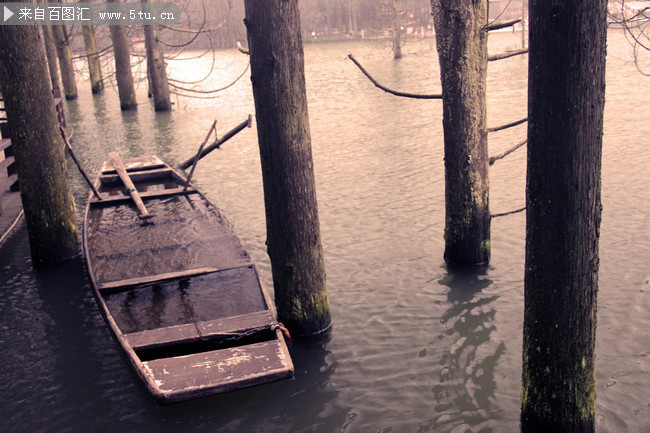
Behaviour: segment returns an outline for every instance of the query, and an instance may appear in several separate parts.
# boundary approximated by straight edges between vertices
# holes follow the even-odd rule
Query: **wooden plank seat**
[[[170,196],[182,194],[188,194],[197,193],[196,189],[190,186],[186,191],[183,186],[177,188],[173,188],[161,190],[140,192],[139,194],[142,199],[164,198]],[[123,202],[129,202],[132,200],[130,196],[122,194],[117,196],[103,195],[101,201],[96,198],[92,198],[89,202],[93,205],[114,205]]]
[[[173,177],[174,173],[171,168],[159,168],[157,169],[143,170],[133,171],[129,171],[129,176],[134,183]],[[102,186],[121,185],[122,181],[118,174],[104,174],[99,176],[100,181]]]
[[[269,310],[266,310],[248,314],[179,325],[125,334],[126,341],[136,350],[144,350],[155,349],[172,345],[185,344],[205,339],[216,338],[221,336],[236,335],[241,334],[247,331],[270,326],[274,323],[274,319]]]
[[[188,398],[217,393],[291,377],[292,373],[292,365],[280,341],[272,340],[254,344],[175,357],[157,359],[143,362],[143,367],[151,376],[158,386],[162,395],[158,398],[167,403],[183,400]]]
[[[208,267],[202,267],[204,268],[199,268],[167,273],[141,277],[99,283],[98,285],[100,292],[111,292],[129,289],[138,286],[167,281],[175,279],[187,278],[202,275],[219,271],[219,269]]]
[[[166,164],[158,158],[154,156],[146,156],[142,157],[134,157],[123,161],[127,172],[147,170],[151,170],[166,167]],[[116,172],[109,160],[103,163],[102,171],[103,174],[115,174]]]

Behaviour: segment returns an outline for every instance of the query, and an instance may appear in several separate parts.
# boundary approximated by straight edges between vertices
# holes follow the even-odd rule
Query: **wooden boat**
[[[161,403],[176,402],[292,377],[293,367],[281,327],[277,322],[271,301],[259,276],[258,269],[228,221],[212,203],[169,166],[156,157],[121,159],[113,153],[113,162],[105,162],[95,186],[98,196],[91,194],[86,207],[84,222],[84,247],[90,280],[102,314],[133,368],[154,398]],[[137,204],[132,195],[138,196],[141,202]]]

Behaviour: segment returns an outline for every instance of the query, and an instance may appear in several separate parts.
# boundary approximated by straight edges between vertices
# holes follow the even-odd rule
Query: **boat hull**
[[[111,331],[132,366],[153,397],[160,403],[172,403],[293,377],[293,364],[269,296],[260,278],[257,267],[227,219],[206,197],[190,185],[186,187],[184,178],[156,157],[124,159],[124,167],[149,215],[144,222],[132,200],[133,190],[127,190],[110,162],[105,163],[96,183],[101,199],[91,196],[87,203],[84,221],[84,248],[89,276],[98,305]]]

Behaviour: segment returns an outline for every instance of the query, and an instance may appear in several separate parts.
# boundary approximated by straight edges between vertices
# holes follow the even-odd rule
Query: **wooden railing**
[[[11,191],[13,192],[18,191],[18,180],[15,167],[12,144],[9,136],[8,123],[5,121],[0,123],[0,192]]]

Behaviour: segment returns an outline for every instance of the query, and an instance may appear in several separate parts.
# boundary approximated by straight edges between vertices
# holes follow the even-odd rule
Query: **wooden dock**
[[[17,174],[15,168],[13,153],[9,137],[8,124],[5,122],[0,122],[0,247],[21,221],[23,216],[23,209],[19,191]]]
[[[23,209],[19,190],[19,186],[7,120],[3,102],[0,97],[0,215],[0,248],[9,236],[19,225],[23,218]],[[53,101],[56,111],[58,123],[64,128],[67,126],[66,122],[62,96],[60,89],[53,89]]]

